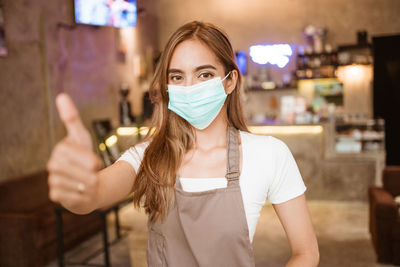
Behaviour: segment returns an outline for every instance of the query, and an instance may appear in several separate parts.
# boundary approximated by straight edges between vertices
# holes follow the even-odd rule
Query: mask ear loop
[[[226,78],[230,76],[231,72],[230,70],[227,75],[221,80],[221,82],[225,80]]]

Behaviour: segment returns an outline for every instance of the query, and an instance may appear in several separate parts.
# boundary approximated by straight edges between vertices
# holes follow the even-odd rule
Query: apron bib
[[[187,192],[183,190],[178,176],[175,185],[175,205],[169,212],[164,222],[148,223],[149,230],[147,248],[147,259],[149,267],[226,267],[255,267],[253,252],[249,238],[249,234],[239,182],[239,149],[238,130],[229,126],[227,136],[227,170],[226,175],[227,187],[199,192]]]

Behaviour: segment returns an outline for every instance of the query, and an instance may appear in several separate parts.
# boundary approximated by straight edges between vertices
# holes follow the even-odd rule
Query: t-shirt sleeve
[[[285,143],[278,139],[273,137],[271,137],[273,144],[274,158],[275,162],[274,167],[273,178],[270,185],[268,192],[268,197],[269,201],[273,204],[279,204],[285,202],[298,196],[305,192],[306,188],[299,170],[294,158],[291,152]]]
[[[121,160],[128,162],[134,169],[136,173],[137,173],[143,158],[145,150],[148,146],[148,142],[143,142],[145,143],[140,143],[126,150],[116,161],[117,162]]]

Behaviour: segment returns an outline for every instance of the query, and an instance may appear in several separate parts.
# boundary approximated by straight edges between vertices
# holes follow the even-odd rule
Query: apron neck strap
[[[238,130],[231,126],[228,126],[227,137],[227,167],[226,178],[228,181],[233,180],[238,180],[239,178],[239,141]]]

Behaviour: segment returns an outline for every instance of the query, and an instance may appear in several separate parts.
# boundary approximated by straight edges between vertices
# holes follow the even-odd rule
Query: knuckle
[[[60,141],[62,142],[57,143],[54,148],[53,151],[55,155],[62,153],[63,150],[65,145],[64,142]]]
[[[49,181],[47,181],[50,188],[53,187],[53,181],[54,177],[51,175],[49,175],[48,180]]]
[[[60,184],[60,179],[56,177],[53,176],[49,181],[51,187],[58,187]]]
[[[69,146],[68,141],[69,140],[65,139],[56,144],[55,148],[54,149],[56,155],[64,155],[66,154],[68,150],[70,145]]]
[[[46,164],[46,170],[50,172],[51,170],[51,164],[52,160],[50,159]]]
[[[57,164],[55,160],[50,160],[47,164],[46,166],[48,171],[51,172],[53,172],[57,170]]]
[[[49,196],[50,200],[52,200],[54,202],[58,202],[58,197],[59,195],[56,190],[50,190],[49,192]]]

